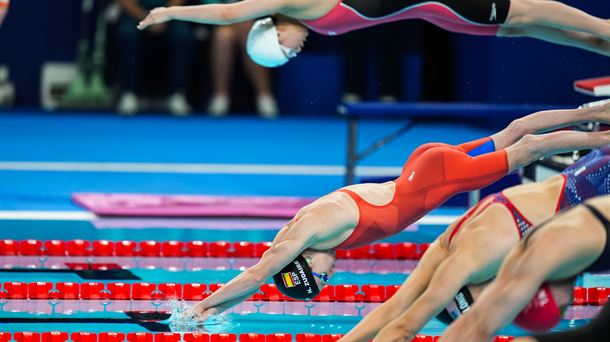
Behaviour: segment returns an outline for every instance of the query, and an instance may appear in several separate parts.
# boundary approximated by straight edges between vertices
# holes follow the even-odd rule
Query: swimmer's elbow
[[[239,20],[238,11],[234,4],[228,4],[230,5],[226,5],[221,9],[219,17],[222,22],[227,25],[233,24],[239,22]]]
[[[258,267],[255,266],[245,271],[246,273],[246,277],[253,287],[255,286],[258,287],[262,286],[270,276],[271,275],[265,274],[268,273],[263,271]]]

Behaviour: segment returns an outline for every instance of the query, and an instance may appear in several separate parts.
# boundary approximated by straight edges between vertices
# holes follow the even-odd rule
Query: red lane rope
[[[16,240],[5,239],[0,241],[0,256],[80,256],[103,257],[207,257],[258,258],[270,248],[271,242],[249,242],[245,241],[237,242],[217,241],[213,242],[195,241],[154,241],[150,240],[138,242],[129,240],[116,241],[102,240],[89,241],[85,240],[49,240],[45,241],[32,239],[18,241]],[[371,259],[394,260],[419,260],[428,247],[428,243],[419,244],[408,242],[401,243],[381,243],[350,250],[337,250],[337,257],[344,259]]]
[[[41,333],[35,332],[16,332],[12,334],[15,340],[19,342],[62,342],[69,341],[69,335],[72,342],[125,342],[201,342],[243,342],[292,342],[294,337],[295,342],[335,342],[345,335],[339,334],[324,334],[302,333],[294,335],[286,333],[263,334],[255,333],[234,334],[226,333],[213,334],[197,333],[173,333],[169,332],[159,333],[135,332],[130,333],[110,332],[95,333],[89,332],[75,332],[70,334],[67,332],[54,331]],[[419,334],[411,342],[436,342],[441,336],[434,336]],[[5,332],[0,332],[0,342],[7,342],[11,340],[11,333]],[[515,339],[511,336],[496,336],[494,342],[506,342]]]
[[[67,282],[54,283],[50,282],[5,282],[0,293],[0,299],[5,300],[27,299],[38,300],[163,300],[179,298],[186,300],[203,300],[220,288],[223,284],[211,284],[191,283],[187,284],[165,283],[135,283],[113,282],[108,283],[94,282],[79,283]],[[388,285],[388,286],[369,284],[359,286],[352,284],[345,284],[341,285],[327,285],[313,301],[320,302],[353,302],[376,303],[384,302],[397,292],[401,285]],[[610,294],[610,288],[604,287],[595,287],[591,288],[575,287],[573,291],[573,305],[581,306],[588,305],[602,306],[606,303]],[[264,284],[256,294],[251,297],[249,301],[292,301],[281,293],[274,284]]]

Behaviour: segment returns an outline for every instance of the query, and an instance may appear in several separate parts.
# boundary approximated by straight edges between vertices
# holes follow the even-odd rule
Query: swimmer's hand
[[[172,20],[171,12],[170,8],[163,7],[159,7],[150,11],[150,13],[139,23],[137,27],[139,30],[143,30],[150,26],[164,23]]]
[[[191,310],[195,319],[201,322],[203,322],[209,319],[222,313],[223,311],[225,311],[218,307],[214,307],[206,308],[201,304],[204,302],[201,302],[193,306]]]
[[[221,312],[221,311],[216,308],[210,308],[208,309],[203,310],[205,311],[197,312],[196,315],[196,319],[200,321],[200,322],[204,322],[211,318],[212,318],[222,313]]]

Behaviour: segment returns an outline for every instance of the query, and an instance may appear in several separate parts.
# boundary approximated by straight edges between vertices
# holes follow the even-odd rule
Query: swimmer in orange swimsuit
[[[394,296],[370,313],[340,341],[367,341],[373,338],[377,341],[412,340],[425,324],[436,315],[443,322],[450,323],[470,309],[482,290],[496,274],[504,258],[515,245],[537,225],[552,217],[562,210],[578,205],[587,199],[610,194],[610,145],[586,155],[561,173],[543,182],[519,185],[489,196],[481,201],[453,224],[430,245],[417,266]],[[555,325],[560,318],[553,306],[545,312],[534,314],[525,312],[513,323],[527,330],[535,332],[546,331]],[[553,285],[550,290],[557,301],[557,308],[570,304],[573,285],[571,281]]]
[[[7,14],[9,7],[9,0],[0,0],[0,26],[1,26]]]
[[[419,219],[457,193],[475,190],[491,184],[511,172],[545,156],[578,149],[602,147],[610,143],[610,132],[589,132],[563,131],[534,135],[547,130],[590,121],[610,123],[610,103],[604,106],[582,109],[538,112],[514,121],[505,129],[490,137],[456,146],[439,143],[426,144],[416,149],[408,159],[399,178],[394,181],[381,184],[362,184],[349,186],[329,194],[304,207],[279,231],[271,246],[258,263],[243,272],[193,308],[190,312],[202,319],[220,313],[252,296],[272,276],[278,288],[286,295],[296,299],[307,300],[315,297],[334,272],[334,248],[356,248],[398,233]]]

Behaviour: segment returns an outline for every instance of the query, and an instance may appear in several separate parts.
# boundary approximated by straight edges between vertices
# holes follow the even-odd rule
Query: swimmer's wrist
[[[163,14],[166,18],[168,20],[172,20],[177,19],[177,17],[179,14],[179,8],[176,6],[169,6],[171,7],[166,7],[164,10],[164,14]]]

